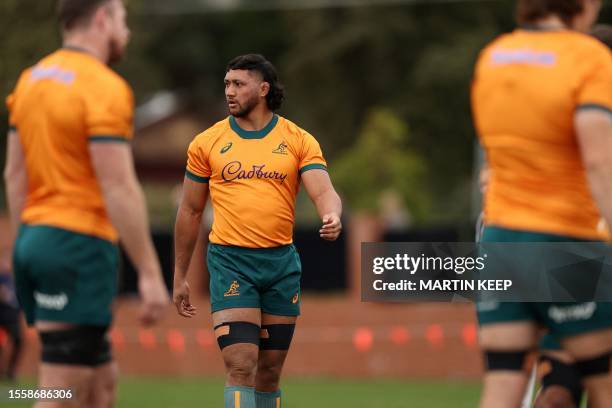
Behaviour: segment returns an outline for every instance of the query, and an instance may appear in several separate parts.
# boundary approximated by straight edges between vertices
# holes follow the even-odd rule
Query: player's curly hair
[[[517,22],[521,25],[530,25],[538,20],[551,15],[557,15],[566,25],[570,25],[574,17],[583,11],[583,0],[518,0],[516,15]]]
[[[82,24],[85,24],[90,21],[91,17],[98,8],[110,2],[110,0],[59,0],[57,3],[57,13],[59,22],[63,29],[70,30]]]
[[[285,97],[284,92],[284,88],[279,80],[277,71],[273,64],[260,54],[247,54],[236,57],[228,63],[226,71],[227,72],[231,70],[246,70],[258,72],[262,77],[264,82],[266,82],[270,85],[270,89],[266,97],[267,106],[271,111],[275,111],[280,108]]]

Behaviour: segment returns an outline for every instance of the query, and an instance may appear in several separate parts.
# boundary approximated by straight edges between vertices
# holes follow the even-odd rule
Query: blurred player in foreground
[[[143,300],[142,321],[148,324],[158,320],[169,299],[162,277],[160,267],[148,230],[145,201],[134,171],[130,143],[132,135],[133,99],[130,86],[106,65],[119,61],[129,38],[125,8],[121,0],[59,0],[58,9],[63,37],[63,48],[49,55],[22,73],[13,92],[7,99],[10,121],[5,177],[12,229],[18,233],[15,243],[13,260],[18,298],[28,323],[36,326],[42,345],[42,359],[39,374],[39,387],[71,388],[77,398],[67,401],[38,402],[36,407],[109,407],[113,405],[117,372],[107,334],[112,318],[112,303],[116,293],[119,254],[117,243],[119,236],[139,275],[139,289]]]
[[[196,137],[190,146],[182,200],[177,216],[175,234],[175,249],[176,253],[173,298],[180,315],[193,318],[197,310],[190,302],[186,274],[196,240],[205,204],[210,191],[214,215],[207,260],[210,274],[210,287],[214,329],[226,365],[227,377],[224,398],[226,408],[277,408],[281,407],[280,375],[293,335],[297,318],[300,312],[300,288],[301,266],[298,253],[292,243],[295,200],[301,181],[322,219],[321,238],[335,241],[341,232],[341,202],[331,183],[320,147],[315,138],[288,120],[274,113],[283,102],[283,91],[275,67],[262,56],[251,54],[234,58],[228,65],[225,78],[225,93],[230,115]]]
[[[534,404],[535,408],[580,406],[584,393],[579,374],[570,355],[563,350],[558,340],[550,334],[546,334],[540,343],[541,353],[538,364],[537,374],[541,387],[535,398]],[[608,48],[612,48],[612,26],[600,24],[593,28],[591,35],[606,45]],[[480,173],[479,182],[482,195],[486,193],[486,186],[488,182],[489,170],[485,163]],[[529,406],[534,397],[533,388],[527,391],[523,406]],[[483,225],[477,225],[477,242],[482,235]],[[601,222],[602,235],[609,235],[609,231],[605,231],[605,222]]]
[[[558,340],[548,333],[541,342],[542,354],[540,358],[538,371],[542,388],[536,397],[535,408],[580,406],[584,390],[581,383],[579,374],[575,368],[571,356],[563,350]],[[612,48],[612,26],[608,25],[596,25],[591,32],[591,35],[599,40],[609,48]],[[601,222],[602,229],[606,224]],[[603,233],[609,233],[602,230]]]
[[[601,215],[609,224],[612,219],[612,186],[608,183],[612,175],[612,62],[609,51],[600,43],[586,35],[597,17],[602,2],[595,0],[519,0],[517,15],[521,28],[496,40],[483,51],[476,69],[473,92],[473,109],[477,130],[487,154],[490,176],[485,202],[485,221],[484,242],[562,242],[603,239],[597,228]],[[612,311],[609,303],[588,304],[595,309],[590,316],[573,313],[585,304],[550,304],[499,303],[479,308],[481,343],[486,355],[488,369],[481,404],[485,407],[519,407],[528,376],[528,356],[537,343],[538,323],[542,324],[561,340],[562,346],[576,362],[574,366],[589,393],[590,404],[595,407],[612,405],[612,374],[610,370],[610,355],[612,348]],[[552,307],[573,318],[568,321],[556,321],[549,312]]]

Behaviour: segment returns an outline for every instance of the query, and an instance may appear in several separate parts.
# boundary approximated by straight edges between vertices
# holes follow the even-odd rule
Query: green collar
[[[246,139],[261,139],[271,132],[276,125],[278,121],[278,115],[274,114],[272,119],[265,127],[260,130],[245,130],[240,127],[233,116],[230,116],[229,119],[231,129],[238,134],[241,138]]]
[[[88,50],[77,46],[68,45],[64,46],[60,49],[66,50],[83,53],[88,55],[92,55],[91,54]]]
[[[537,32],[551,32],[566,31],[569,29],[565,27],[553,26],[555,27],[548,26],[544,26],[532,24],[524,24],[526,25],[521,25],[519,28],[524,31]]]

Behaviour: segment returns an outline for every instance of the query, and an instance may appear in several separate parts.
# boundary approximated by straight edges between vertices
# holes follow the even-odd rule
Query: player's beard
[[[119,62],[122,58],[124,54],[125,47],[121,45],[119,41],[114,38],[109,38],[109,50],[108,65],[112,65]]]
[[[244,103],[244,105],[239,105],[239,109],[238,112],[234,113],[233,115],[234,117],[238,117],[240,118],[248,116],[258,104],[259,103],[259,99],[257,95],[255,94]]]

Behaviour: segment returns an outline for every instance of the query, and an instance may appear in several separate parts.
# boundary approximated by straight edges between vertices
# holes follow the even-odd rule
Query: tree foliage
[[[156,91],[167,89],[181,92],[190,103],[191,108],[212,122],[226,114],[222,81],[227,62],[236,55],[251,52],[262,53],[275,63],[286,86],[288,97],[281,113],[317,137],[325,152],[333,174],[338,169],[338,179],[347,163],[369,163],[363,171],[373,175],[385,159],[371,154],[363,161],[359,159],[372,128],[395,128],[389,133],[406,135],[402,145],[409,148],[414,173],[421,181],[401,193],[407,205],[417,212],[423,222],[466,220],[469,216],[470,195],[465,192],[471,174],[474,137],[469,106],[469,91],[473,65],[479,50],[497,35],[513,28],[513,1],[430,3],[294,10],[231,10],[185,14],[157,14],[148,0],[128,0],[132,40],[127,58],[117,68],[131,83],[140,102]],[[60,45],[54,14],[55,0],[1,0],[0,5],[0,32],[2,36],[0,67],[0,89],[5,96],[13,87],[19,71]],[[359,193],[363,187],[356,183],[347,194],[349,206],[372,206],[363,203]],[[6,109],[1,109],[0,133],[6,129]],[[398,178],[406,168],[389,166],[385,171],[398,171]],[[397,130],[398,123],[409,126],[410,132]],[[174,3],[162,1],[165,9],[171,11]],[[603,20],[610,17],[612,9],[604,9]],[[198,5],[197,1],[183,0],[185,4]],[[385,125],[382,118],[391,122]]]
[[[331,173],[332,178],[341,194],[350,203],[353,210],[374,213],[380,212],[380,201],[384,192],[393,191],[399,194],[413,216],[417,219],[422,218],[428,208],[428,195],[419,193],[425,187],[424,179],[426,168],[423,158],[413,148],[407,125],[388,109],[375,108],[368,113],[356,141],[335,160]]]

